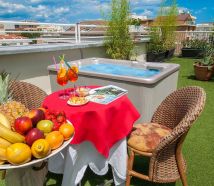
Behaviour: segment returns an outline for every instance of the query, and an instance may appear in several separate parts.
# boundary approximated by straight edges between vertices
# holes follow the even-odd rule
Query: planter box
[[[175,50],[175,48],[168,50],[165,52],[165,58],[169,59],[173,57]]]
[[[182,57],[189,57],[198,58],[202,58],[203,56],[203,50],[202,49],[188,48],[182,48]]]
[[[159,53],[160,54],[156,54],[149,52],[147,54],[147,62],[163,62],[165,58],[165,54],[166,56],[165,52]]]

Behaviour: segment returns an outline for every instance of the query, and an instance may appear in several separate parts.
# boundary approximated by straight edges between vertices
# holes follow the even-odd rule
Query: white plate
[[[50,153],[47,157],[41,159],[37,159],[31,160],[31,161],[24,164],[18,165],[6,164],[0,165],[0,170],[3,169],[10,169],[21,168],[25,167],[30,166],[43,161],[50,158],[51,157],[58,153],[62,150],[67,146],[69,145],[72,140],[74,135],[73,134],[72,138],[68,139],[70,140],[64,141],[64,142],[60,147],[56,149],[51,151],[51,155]]]
[[[68,105],[75,106],[81,106],[87,104],[89,101],[89,99],[86,99],[86,102],[85,102],[81,104],[76,104],[72,102],[69,100],[67,102]]]

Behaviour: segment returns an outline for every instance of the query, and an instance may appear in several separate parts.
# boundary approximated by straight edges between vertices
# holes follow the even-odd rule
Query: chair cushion
[[[128,140],[128,145],[133,148],[140,151],[147,152],[153,152],[154,150],[160,142],[162,138],[168,135],[168,134],[173,130],[165,126],[155,123],[145,123],[143,124],[138,124],[134,126],[133,130],[134,130],[131,134],[129,139]]]

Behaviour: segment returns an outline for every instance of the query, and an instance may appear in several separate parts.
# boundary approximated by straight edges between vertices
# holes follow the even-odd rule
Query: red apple
[[[31,110],[28,115],[28,116],[32,121],[33,126],[37,126],[35,125],[40,121],[45,119],[45,114],[43,110],[39,109],[33,109],[35,110]]]
[[[28,132],[32,127],[32,122],[30,118],[25,116],[21,117],[20,117],[15,120],[14,125],[15,131],[23,135],[24,134]]]
[[[33,142],[37,140],[38,139],[44,139],[45,137],[43,132],[36,128],[34,128],[30,130],[27,134],[25,138],[27,144],[30,146],[34,143]]]

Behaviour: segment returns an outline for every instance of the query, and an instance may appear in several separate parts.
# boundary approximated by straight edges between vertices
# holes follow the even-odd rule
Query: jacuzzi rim
[[[146,77],[138,77],[128,76],[104,74],[95,72],[81,70],[80,68],[79,74],[84,76],[97,77],[108,79],[112,79],[116,80],[132,82],[137,83],[154,84],[160,81],[166,77],[172,74],[180,69],[180,65],[179,64],[165,63],[145,62],[143,63],[135,61],[121,60],[115,60],[117,61],[118,61],[117,65],[122,63],[127,65],[128,64],[139,65],[143,65],[147,67],[147,69],[152,69],[150,68],[162,70],[157,74],[150,77],[144,78]],[[96,58],[87,58],[86,59],[82,59],[68,62],[71,63],[76,63],[83,62],[91,64],[93,64],[94,63],[90,62]],[[107,61],[111,63],[115,63],[111,60],[114,60],[114,59],[101,58],[97,58],[95,59],[98,60],[103,60]],[[55,71],[56,71],[55,65],[50,65],[49,67],[48,65],[48,70]]]

